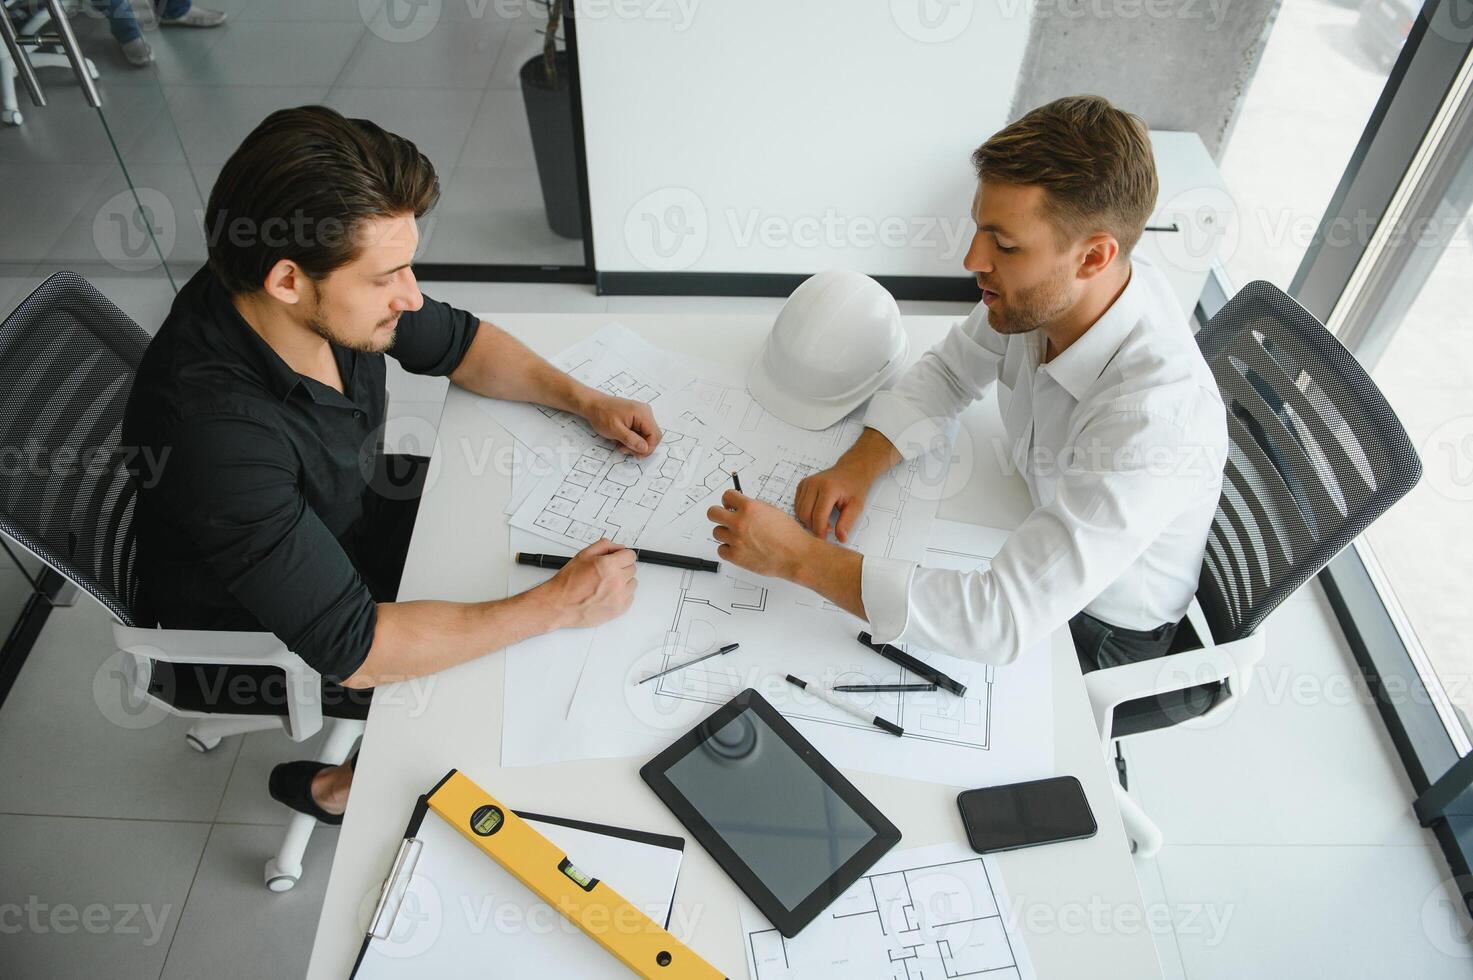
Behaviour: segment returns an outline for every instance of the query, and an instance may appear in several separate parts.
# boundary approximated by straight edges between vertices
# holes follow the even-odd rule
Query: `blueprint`
[[[974,978],[990,980],[1035,980],[1037,975],[1015,926],[996,861],[954,843],[889,853],[792,939],[786,939],[748,902],[741,903],[744,941],[750,980],[941,980],[945,978]]]
[[[652,346],[621,324],[613,323],[550,359],[552,364],[585,384],[610,394],[651,404],[657,411],[660,399],[688,385],[694,376],[683,358]],[[480,408],[526,446],[545,447],[569,445],[579,448],[598,438],[584,419],[575,414],[529,403],[487,398],[480,400]]]
[[[660,445],[648,456],[641,459],[623,451],[612,441],[595,437],[585,443],[565,473],[548,475],[532,488],[510,519],[511,526],[537,533],[577,550],[603,538],[631,546],[642,543],[641,534],[661,509],[671,510],[685,494],[695,475],[707,431],[697,422],[690,420],[664,425]]]
[[[1052,658],[1047,643],[1001,668],[939,652],[909,648],[909,652],[968,686],[963,697],[945,691],[845,695],[905,730],[899,738],[872,727],[785,682],[786,673],[820,685],[914,683],[919,679],[856,642],[866,624],[816,595],[793,585],[724,565],[717,574],[640,566],[638,592],[629,613],[596,629],[591,646],[599,653],[586,659],[567,715],[570,722],[604,732],[606,752],[625,745],[627,755],[648,752],[652,742],[669,743],[745,688],[754,688],[787,718],[836,766],[952,785],[971,786],[1043,777],[1053,772]],[[968,572],[984,569],[1006,535],[1001,531],[946,521],[927,521],[933,542],[922,555],[925,564]],[[857,541],[865,554],[882,554],[905,540],[893,517],[876,515]],[[734,641],[740,649],[644,684],[635,683],[649,674]]]
[[[944,691],[850,696],[858,703],[905,729],[903,738],[886,734],[785,683],[786,673],[826,686],[843,683],[903,683],[917,679],[855,640],[867,624],[809,591],[723,563],[718,574],[640,564],[636,597],[628,613],[596,629],[557,632],[508,649],[502,765],[513,766],[583,758],[651,755],[747,687],[755,688],[838,766],[954,785],[971,786],[1046,776],[1053,772],[1052,659],[1046,644],[1002,668],[943,651],[909,651],[968,686],[964,697]],[[604,536],[624,544],[717,558],[707,513],[739,472],[746,493],[790,513],[799,482],[836,461],[863,431],[859,412],[820,432],[796,428],[764,411],[746,392],[743,370],[661,352],[616,324],[552,359],[591,385],[651,403],[665,436],[656,452],[642,461],[621,453],[571,415],[486,399],[482,407],[524,444],[520,458],[536,463],[538,477],[514,477],[513,550],[541,550],[548,539],[572,551]],[[952,449],[944,443],[932,453],[894,467],[877,480],[847,545],[868,556],[903,559],[966,573],[984,571],[1006,536],[1002,531],[936,520]],[[644,685],[636,680],[732,641],[738,650]],[[513,592],[546,578],[547,573],[518,567],[511,574]]]

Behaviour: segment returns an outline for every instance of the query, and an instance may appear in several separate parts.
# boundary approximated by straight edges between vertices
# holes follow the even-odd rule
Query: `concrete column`
[[[1010,120],[1060,96],[1096,93],[1141,116],[1152,129],[1196,131],[1214,158],[1219,158],[1255,70],[1282,0],[1034,0],[1029,40],[1010,112]]]

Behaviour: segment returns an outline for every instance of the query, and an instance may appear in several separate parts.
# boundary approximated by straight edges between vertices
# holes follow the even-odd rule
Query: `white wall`
[[[871,274],[957,276],[971,230],[968,212],[974,181],[968,155],[1006,121],[1030,27],[1030,0],[981,4],[940,0],[579,0],[577,29],[596,265],[602,271],[809,273],[842,265]]]

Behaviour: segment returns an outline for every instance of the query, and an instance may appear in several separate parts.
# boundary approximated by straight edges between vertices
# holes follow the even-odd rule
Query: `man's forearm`
[[[582,414],[590,389],[552,365],[508,333],[495,325],[481,321],[476,335],[462,362],[450,376],[450,380],[459,386],[480,395],[514,401],[532,402],[560,410]]]
[[[853,445],[840,458],[834,466],[849,465],[863,467],[872,479],[901,461],[903,456],[886,435],[872,427],[866,427]]]
[[[858,552],[810,537],[810,544],[804,560],[800,562],[788,577],[795,583],[817,593],[859,618],[868,620],[862,597],[862,580],[863,556]]]
[[[373,643],[367,657],[354,674],[343,682],[346,687],[366,688],[431,674],[560,627],[560,608],[535,589],[505,599],[476,603],[424,600],[378,604]]]

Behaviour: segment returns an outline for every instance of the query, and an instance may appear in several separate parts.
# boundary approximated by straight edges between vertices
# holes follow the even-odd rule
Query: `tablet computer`
[[[792,938],[901,839],[900,832],[772,706],[755,691],[748,688],[640,769],[644,780],[784,937]]]

